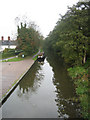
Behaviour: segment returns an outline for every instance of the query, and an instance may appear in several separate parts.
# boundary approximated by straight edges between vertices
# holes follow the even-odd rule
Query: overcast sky
[[[39,25],[39,29],[43,36],[46,37],[49,33],[54,27],[60,16],[58,15],[60,14],[64,15],[65,14],[67,10],[67,6],[72,6],[72,5],[77,3],[80,0],[0,0],[0,37],[3,36],[4,36],[5,39],[7,39],[7,36],[11,36],[12,40],[15,35],[17,31],[17,25],[15,19],[16,17],[20,17],[20,18],[24,16],[25,17],[26,15],[29,20],[30,18],[30,20],[35,22],[38,27]]]

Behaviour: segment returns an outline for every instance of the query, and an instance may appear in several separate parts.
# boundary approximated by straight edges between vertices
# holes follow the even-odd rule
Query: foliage
[[[82,109],[82,113],[83,117],[88,118],[88,99],[87,101],[88,93],[88,69],[90,64],[88,61],[90,56],[89,51],[90,51],[90,47],[88,47],[90,43],[89,44],[90,36],[90,28],[89,30],[90,22],[90,2],[86,2],[81,1],[83,2],[78,2],[77,4],[72,6],[73,7],[68,7],[68,10],[65,15],[61,15],[59,20],[58,20],[56,25],[54,29],[50,32],[48,36],[45,40],[44,49],[46,49],[55,52],[59,59],[59,56],[63,56],[62,57],[69,68],[68,70],[69,74],[73,79],[74,82],[76,86],[76,92],[80,99]]]
[[[69,75],[73,78],[79,78],[79,77],[84,75],[84,74],[88,72],[84,69],[84,67],[75,66],[75,67],[72,68],[72,67],[68,69]]]
[[[76,86],[76,91],[77,95],[79,95],[80,102],[82,109],[82,116],[85,116],[83,117],[88,118],[89,113],[88,112],[88,89],[89,91],[88,86],[89,88],[88,83],[89,83],[88,78],[88,70],[81,66],[77,67],[70,68],[68,69],[69,75],[73,78],[74,82],[74,83]]]
[[[15,55],[21,54],[23,51],[24,50],[19,50],[15,49]]]
[[[43,38],[40,34],[35,28],[35,25],[32,26],[32,25],[28,27],[27,26],[26,24],[21,23],[21,29],[18,25],[18,32],[17,41],[18,43],[17,50],[22,50],[25,54],[26,55],[31,55],[41,47],[41,43],[43,39]]]
[[[34,57],[33,60],[36,61],[38,56],[38,55]]]
[[[6,58],[10,57],[15,56],[15,49],[13,49],[5,48],[5,49],[2,54],[2,58]]]
[[[5,48],[6,49],[2,52],[5,53],[15,53],[15,49]]]
[[[59,19],[56,26],[55,26],[54,30],[50,32],[50,33],[46,39],[45,44],[46,48],[50,50],[51,49],[55,52],[56,52],[58,56],[62,56],[67,64],[72,65],[70,66],[76,65],[85,64],[86,60],[87,60],[87,56],[89,56],[89,51],[88,53],[89,48],[88,47],[90,36],[89,30],[88,27],[88,23],[89,15],[88,11],[89,7],[88,2],[79,2],[75,5],[72,5],[74,6],[67,8],[69,9],[66,14]]]
[[[83,107],[82,115],[86,117],[84,118],[89,118],[88,115],[89,117],[88,108],[88,95],[87,94],[83,94],[80,98],[82,109]]]
[[[33,54],[33,60],[36,61],[38,57],[38,52],[37,52]],[[40,53],[39,54],[43,52],[43,49],[39,49]]]

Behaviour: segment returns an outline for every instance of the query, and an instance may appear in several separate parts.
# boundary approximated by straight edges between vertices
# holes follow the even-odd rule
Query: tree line
[[[25,23],[22,23],[21,21],[20,26],[18,24],[17,33],[18,31],[17,35],[18,33],[17,38],[17,48],[15,49],[20,50],[22,50],[24,55],[29,56],[27,55],[31,55],[40,49],[42,45],[43,37],[36,28],[35,24],[32,24],[32,22],[29,26]]]
[[[68,10],[64,16],[61,15],[60,18],[57,23],[53,31],[51,31],[46,39],[45,43],[45,47],[46,45],[48,49],[52,49],[58,56],[62,56],[64,58],[65,62],[71,65],[85,64],[88,56],[89,56],[89,48],[88,48],[90,36],[89,25],[89,19],[90,14],[89,9],[89,2],[78,2],[77,4],[72,6],[73,7],[68,7]]]
[[[90,64],[89,59],[90,61],[90,56],[89,52],[90,50],[89,44],[90,36],[90,28],[89,30],[90,22],[90,2],[78,2],[77,4],[72,6],[73,7],[68,7],[68,10],[64,16],[60,15],[60,17],[56,24],[56,25],[52,31],[50,32],[48,36],[45,40],[44,45],[44,49],[50,51],[52,51],[59,57],[57,58],[62,57],[68,67],[67,70],[75,85],[75,87],[76,93],[79,99],[81,108],[81,116],[85,118],[90,118],[90,104],[88,101],[90,100],[89,93],[90,90],[89,85],[89,81],[88,79],[89,75],[88,73]]]

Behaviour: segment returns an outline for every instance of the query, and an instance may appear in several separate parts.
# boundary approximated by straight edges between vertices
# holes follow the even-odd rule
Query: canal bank
[[[5,118],[80,118],[79,113],[80,109],[78,108],[77,104],[72,101],[68,100],[71,98],[75,97],[75,94],[74,87],[73,83],[68,76],[64,66],[62,60],[58,61],[58,59],[51,55],[45,59],[43,63],[41,63],[35,62],[35,63],[32,67],[22,79],[19,83],[15,90],[12,93],[5,103],[2,106],[2,117]]]
[[[0,107],[4,101],[5,103],[5,101],[12,92],[16,87],[20,81],[24,76],[27,72],[32,66],[34,64],[34,60],[31,59],[33,58],[27,58],[29,59],[25,59],[21,61],[15,62],[2,62],[2,93],[0,95]]]

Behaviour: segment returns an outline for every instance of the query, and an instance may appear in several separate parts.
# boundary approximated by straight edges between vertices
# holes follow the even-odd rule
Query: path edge
[[[0,108],[4,103],[9,97],[18,85],[19,83],[22,79],[33,66],[34,65],[36,61],[34,61],[30,67],[23,73],[17,81],[10,89],[2,99],[1,97],[0,104]]]

